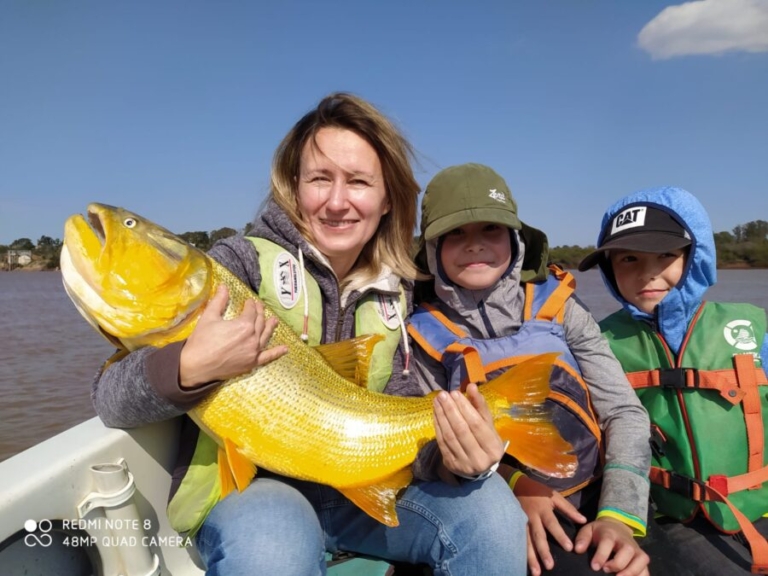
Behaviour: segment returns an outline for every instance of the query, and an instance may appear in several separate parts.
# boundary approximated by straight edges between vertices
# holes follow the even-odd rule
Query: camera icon
[[[29,547],[41,546],[42,547],[49,547],[53,542],[53,538],[49,533],[52,529],[52,522],[46,518],[38,522],[31,519],[24,522],[24,529],[29,533],[24,536],[25,545]]]

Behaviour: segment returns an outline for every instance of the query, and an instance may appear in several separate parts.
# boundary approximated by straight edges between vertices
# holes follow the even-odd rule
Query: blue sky
[[[701,198],[718,231],[768,216],[768,0],[706,0],[687,3],[583,1],[313,1],[249,2],[223,1],[39,2],[4,0],[0,5],[0,245],[22,237],[62,236],[64,219],[94,201],[124,206],[177,232],[242,226],[254,216],[267,191],[271,153],[293,123],[327,93],[345,89],[369,99],[397,122],[419,152],[418,178],[423,187],[440,168],[468,161],[487,163],[505,177],[517,200],[522,220],[547,231],[552,245],[594,243],[603,209],[621,196],[644,187],[665,184],[682,186]]]

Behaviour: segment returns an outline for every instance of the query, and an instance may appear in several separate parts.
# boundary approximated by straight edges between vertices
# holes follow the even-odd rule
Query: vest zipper
[[[335,334],[335,342],[340,341],[341,337],[341,333],[346,310],[346,307],[342,307],[341,300],[340,296],[337,296],[337,308],[339,311],[339,317],[337,318]]]

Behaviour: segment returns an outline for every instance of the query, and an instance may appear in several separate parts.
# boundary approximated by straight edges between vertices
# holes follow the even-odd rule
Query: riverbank
[[[48,260],[40,258],[33,258],[30,263],[24,265],[14,264],[12,268],[9,271],[9,265],[7,261],[0,263],[0,272],[6,272],[10,271],[15,272],[36,272],[41,271],[46,272],[58,270],[58,266],[51,268],[48,265]]]

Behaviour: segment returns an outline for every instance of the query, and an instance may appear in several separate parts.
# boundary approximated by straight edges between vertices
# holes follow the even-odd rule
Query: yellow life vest
[[[279,245],[261,238],[249,237],[257,252],[262,279],[258,295],[275,314],[298,334],[308,334],[308,345],[319,345],[323,335],[323,300],[318,283],[311,274],[304,273],[295,257]],[[216,442],[200,430],[194,453],[185,476],[170,501],[167,510],[171,526],[178,532],[194,536],[220,498],[221,488],[219,480]],[[406,314],[406,298],[401,285],[399,298],[375,293],[366,294],[357,302],[355,310],[355,335],[378,333],[386,337],[374,347],[368,375],[368,388],[379,392],[383,391],[391,375],[392,361],[402,336],[398,314],[404,318]],[[308,314],[304,314],[306,300]]]

